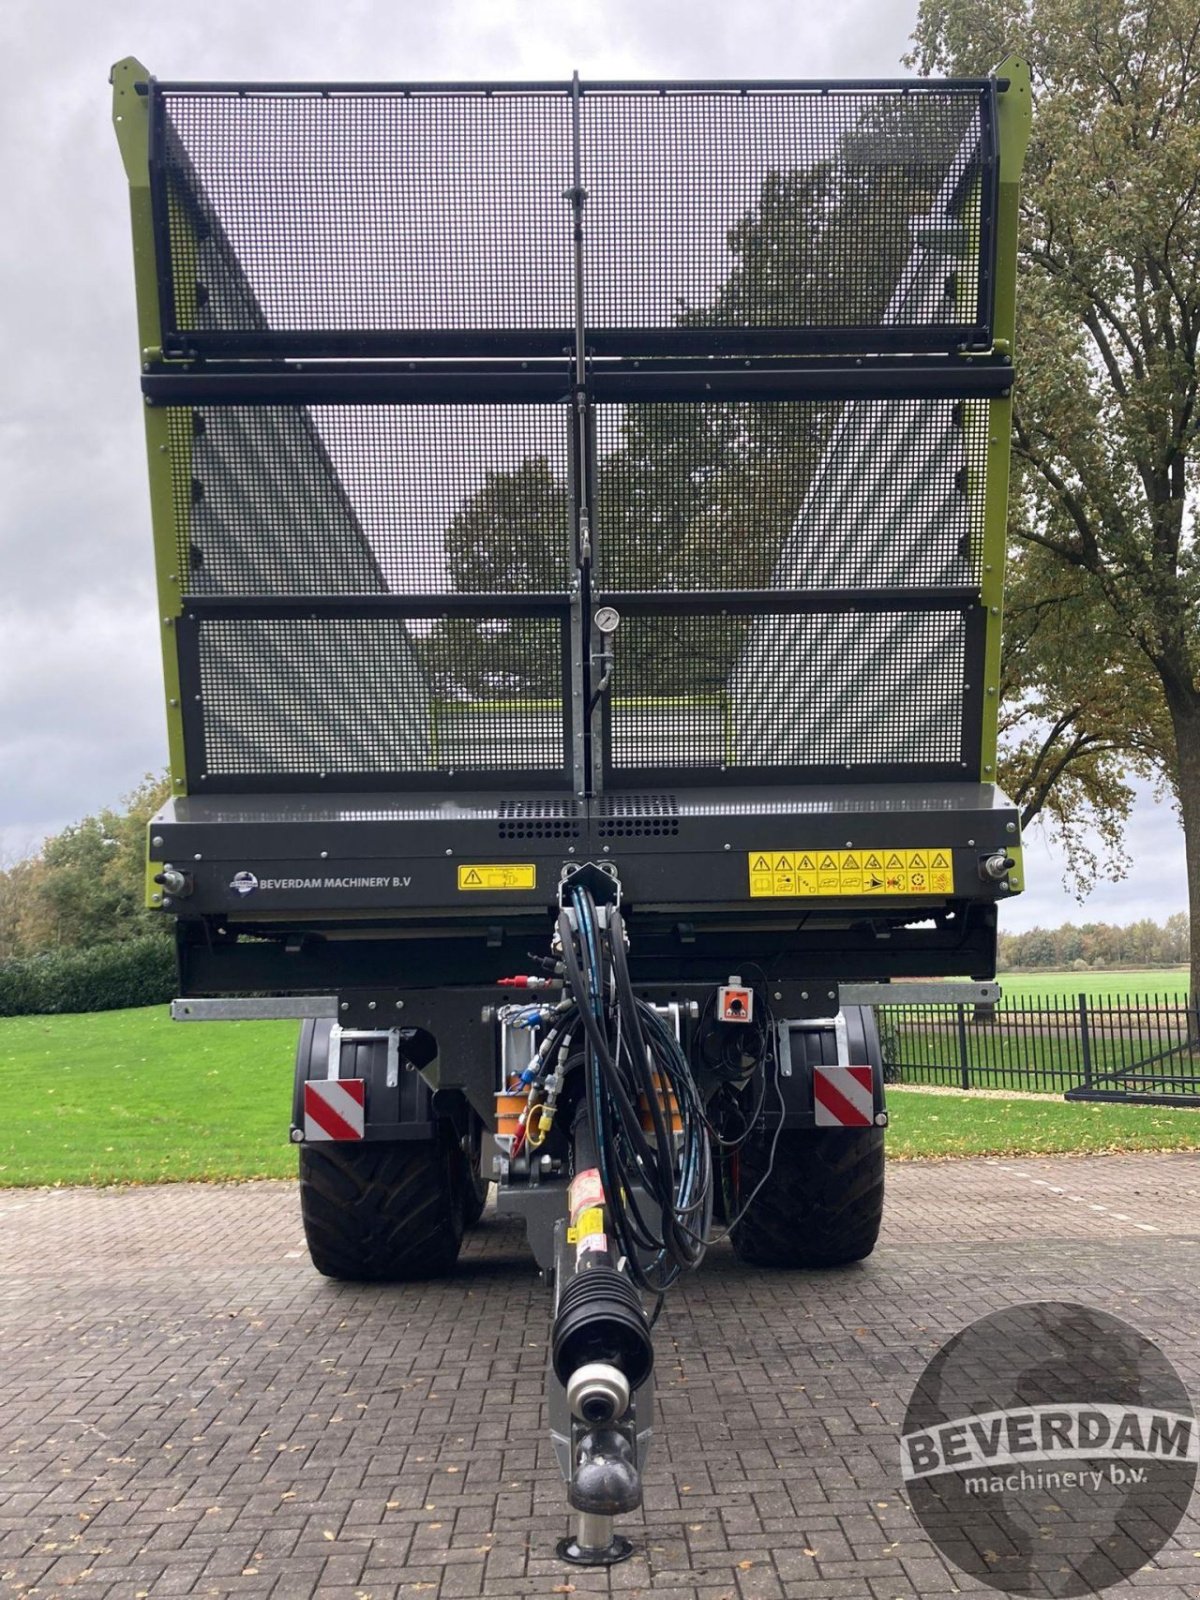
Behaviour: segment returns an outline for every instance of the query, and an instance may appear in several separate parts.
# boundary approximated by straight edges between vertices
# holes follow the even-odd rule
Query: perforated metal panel
[[[610,744],[614,776],[678,771],[727,775],[773,768],[799,775],[894,777],[900,768],[930,776],[961,776],[964,760],[964,680],[968,657],[968,625],[962,612],[725,616],[630,617],[617,638]]]
[[[981,92],[772,91],[770,86],[694,90],[645,88],[587,91],[581,105],[583,177],[588,193],[589,250],[585,291],[589,325],[638,329],[688,326],[721,330],[877,327],[884,322],[913,329],[983,322],[971,247],[986,219],[986,198],[978,181],[988,149],[987,104]]]
[[[519,93],[482,85],[474,92],[319,90],[241,91],[163,88],[157,103],[163,197],[170,210],[171,310],[180,331],[483,330],[570,327],[573,319],[570,214],[564,195],[571,183],[570,103],[565,91]]]
[[[991,345],[996,188],[994,83],[278,86],[150,85],[151,180],[166,383],[189,780],[224,789],[528,781],[578,791],[650,785],[650,795],[612,795],[612,838],[671,834],[675,784],[737,779],[960,777],[979,766],[988,406],[1012,381]],[[505,817],[509,837],[570,837],[575,818],[537,810]],[[593,618],[610,601],[623,617],[607,648]]]
[[[187,592],[199,595],[476,594],[566,593],[572,533],[568,486],[569,412],[565,406],[215,406],[172,412],[172,456],[179,552]]]
[[[494,619],[490,627],[453,619],[416,622],[394,617],[291,617],[197,618],[184,631],[186,678],[197,687],[189,711],[200,787],[379,785],[379,781],[485,772],[534,774],[559,781],[567,761],[562,672],[563,624],[551,618]]]
[[[251,348],[257,335],[360,336],[364,355],[387,348],[495,349],[511,334],[545,334],[538,352],[550,354],[571,336],[580,308],[591,340],[612,353],[697,349],[720,333],[726,348],[847,348],[847,334],[875,331],[856,347],[904,349],[944,349],[957,339],[985,345],[990,332],[994,130],[991,86],[913,83],[905,87],[597,85],[335,88],[155,86],[151,111],[167,344]],[[581,309],[574,293],[574,201],[584,197],[587,234]]]
[[[597,578],[603,589],[685,592],[714,590],[953,586],[978,584],[986,478],[987,408],[954,401],[863,401],[840,403],[803,402],[597,406]]]

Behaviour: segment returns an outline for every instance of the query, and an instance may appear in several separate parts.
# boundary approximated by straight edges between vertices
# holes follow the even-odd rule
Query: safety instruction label
[[[603,1234],[605,1229],[603,1208],[597,1207],[589,1207],[581,1212],[575,1224],[568,1228],[567,1236],[568,1242],[575,1243],[596,1235]]]
[[[534,864],[473,864],[458,866],[458,891],[532,890],[536,888],[536,868]]]
[[[899,895],[950,895],[954,890],[952,855],[950,847],[907,850],[874,847],[869,849],[758,851],[747,853],[750,898],[844,897]]]

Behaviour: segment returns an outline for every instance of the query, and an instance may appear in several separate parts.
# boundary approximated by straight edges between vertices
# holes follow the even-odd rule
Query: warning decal
[[[871,1067],[852,1065],[814,1065],[813,1070],[814,1118],[816,1126],[870,1127],[874,1119],[874,1099]]]
[[[365,1127],[365,1079],[306,1080],[303,1095],[304,1141],[309,1142],[326,1140],[346,1141],[363,1139]]]
[[[749,852],[748,859],[750,898],[835,897],[890,895],[952,895],[954,886],[951,848],[906,850],[877,847],[872,849],[767,851]]]
[[[459,866],[457,870],[457,884],[459,891],[483,891],[532,890],[536,888],[536,868],[534,864],[473,864]]]

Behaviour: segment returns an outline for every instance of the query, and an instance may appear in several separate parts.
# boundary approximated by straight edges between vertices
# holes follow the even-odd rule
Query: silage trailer
[[[839,1265],[868,1256],[880,1225],[886,1116],[875,1005],[903,978],[906,998],[994,999],[997,907],[1022,885],[1018,814],[995,782],[1019,181],[1031,110],[1028,68],[1013,57],[986,79],[860,82],[160,83],[132,58],[113,68],[114,118],[131,192],[139,338],[173,794],[150,827],[147,895],[176,928],[181,1018],[300,1018],[292,1119],[305,1231],[315,1267],[336,1279],[401,1280],[449,1271],[495,1177],[499,1210],[519,1215],[554,1296],[547,1410],[576,1522],[563,1556],[600,1565],[629,1552],[612,1519],[637,1507],[652,1418],[653,1315],[719,1228],[743,1260],[767,1268]]]

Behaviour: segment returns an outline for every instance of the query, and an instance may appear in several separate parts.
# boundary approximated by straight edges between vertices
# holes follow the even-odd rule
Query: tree
[[[138,789],[123,799],[121,810],[106,808],[46,840],[37,856],[0,873],[0,959],[125,940],[160,928],[162,917],[143,908],[146,824],[170,793],[169,778],[147,775]]]
[[[1188,0],[922,0],[911,62],[925,72],[982,73],[1018,41],[1034,66],[1036,112],[1023,192],[1012,532],[1021,548],[1043,552],[1063,603],[1051,608],[1062,645],[1033,677],[1049,706],[1072,707],[1078,684],[1101,659],[1111,667],[1108,736],[1114,750],[1160,763],[1177,795],[1185,835],[1191,926],[1192,989],[1200,993],[1200,592],[1195,541],[1197,350],[1200,333],[1200,11]]]

